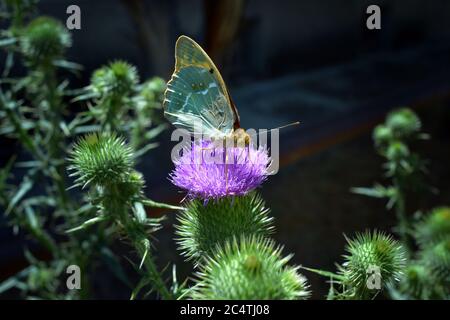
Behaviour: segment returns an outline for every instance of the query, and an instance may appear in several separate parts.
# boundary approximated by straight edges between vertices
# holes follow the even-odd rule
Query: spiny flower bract
[[[66,28],[57,20],[49,17],[39,17],[30,22],[23,30],[20,39],[20,47],[22,54],[26,57],[27,61],[35,65],[41,65],[50,63],[55,59],[60,58],[66,48],[70,47],[71,43],[71,39],[70,34]]]
[[[418,133],[421,129],[421,123],[420,119],[411,109],[407,108],[400,108],[402,109],[395,110],[389,113],[386,119],[386,126],[391,129],[394,137],[400,139],[409,138]]]
[[[345,261],[340,268],[340,272],[344,278],[344,283],[352,292],[356,298],[365,299],[372,297],[376,294],[377,290],[371,289],[367,284],[368,277],[376,270],[379,270],[380,279],[383,287],[400,280],[406,261],[406,257],[403,247],[395,240],[390,236],[378,231],[374,231],[356,235],[354,239],[347,239],[346,253],[344,256]]]
[[[273,220],[269,215],[269,209],[265,207],[265,203],[259,194],[253,192],[245,196],[227,197],[221,199],[208,201],[206,204],[202,200],[196,199],[189,201],[186,206],[186,210],[179,213],[178,218],[177,232],[179,248],[187,258],[197,260],[209,254],[215,249],[217,245],[223,245],[227,240],[244,235],[255,235],[268,236],[273,230]]]
[[[446,237],[450,237],[450,207],[440,207],[432,210],[432,212],[426,216],[419,222],[415,226],[414,236],[420,246],[423,248],[427,246],[438,242]]]
[[[198,281],[192,292],[192,299],[233,300],[279,300],[306,299],[309,295],[308,287],[305,278],[297,272],[297,268],[286,265],[292,256],[282,257],[281,248],[276,246],[272,240],[259,237],[243,237],[238,239],[235,238],[216,250],[214,254],[208,258],[198,275]]]
[[[104,134],[94,133],[86,136],[76,143],[70,157],[71,166],[69,168],[72,172],[71,176],[76,176],[75,184],[84,186],[90,184],[98,185],[102,186],[111,184],[115,184],[127,181],[133,170],[133,154],[131,148],[126,144],[124,139],[113,134]]]
[[[229,147],[217,146],[206,140],[194,143],[188,148],[184,148],[181,157],[175,160],[175,168],[170,175],[170,179],[172,183],[181,188],[187,190],[189,197],[197,197],[205,199],[215,199],[227,196],[233,196],[244,195],[261,185],[266,180],[268,173],[268,167],[271,160],[266,149],[262,147],[256,148],[251,144],[245,147],[233,146]]]
[[[444,239],[425,248],[420,252],[420,258],[423,264],[428,268],[435,278],[444,283],[450,288],[450,235],[447,235]]]
[[[94,72],[91,78],[91,85],[90,87],[95,94],[100,98],[113,97],[123,97],[132,93],[139,80],[139,77],[136,68],[132,65],[124,61],[118,60],[110,63],[95,71]]]
[[[415,263],[411,263],[406,267],[405,271],[405,275],[400,284],[400,291],[408,294],[410,298],[421,299],[429,299],[432,293],[427,289],[432,286],[432,276],[426,267],[420,264]]]
[[[381,125],[376,126],[374,130],[373,131],[372,136],[375,143],[376,147],[383,149],[391,142],[393,138],[393,134],[391,128],[390,128],[383,124],[379,124]]]

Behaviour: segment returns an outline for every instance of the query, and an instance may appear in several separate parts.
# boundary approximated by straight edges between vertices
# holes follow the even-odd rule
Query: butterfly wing
[[[164,110],[166,118],[170,121],[177,127],[186,129],[193,133],[198,133],[197,124],[201,124],[202,128],[202,133],[210,137],[225,136],[231,134],[236,126],[239,127],[239,117],[229,95],[223,80],[215,65],[201,47],[193,40],[185,36],[181,36],[177,41],[176,45],[175,54],[176,59],[175,70],[170,80],[167,85],[164,102]]]

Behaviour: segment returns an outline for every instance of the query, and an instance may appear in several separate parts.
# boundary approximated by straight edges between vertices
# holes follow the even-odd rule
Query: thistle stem
[[[396,215],[398,222],[398,230],[400,237],[406,248],[409,253],[411,250],[411,243],[410,239],[408,235],[409,224],[408,219],[406,215],[406,206],[405,195],[404,190],[398,178],[394,178],[393,181],[395,187],[397,191],[397,200],[395,206]]]
[[[106,197],[104,204],[105,211],[114,216],[118,225],[122,227],[125,233],[138,253],[147,272],[152,282],[154,287],[163,300],[172,300],[173,296],[167,287],[161,273],[158,270],[153,257],[150,253],[150,243],[147,237],[145,229],[142,224],[133,219],[129,212],[127,204],[122,201],[120,197],[121,191],[114,185],[107,189],[107,193],[111,195],[111,197]]]
[[[155,288],[160,295],[162,299],[167,300],[173,300],[173,296],[166,286],[161,274],[158,270],[153,258],[151,254],[145,252],[150,249],[147,249],[144,243],[135,242],[134,245],[139,253],[144,259],[143,264],[149,274]]]
[[[164,203],[158,202],[149,199],[145,199],[141,202],[146,206],[156,208],[168,209],[173,210],[185,210],[185,208],[180,206],[176,206]]]

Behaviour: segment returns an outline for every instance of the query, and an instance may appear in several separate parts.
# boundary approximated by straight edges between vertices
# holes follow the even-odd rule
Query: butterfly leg
[[[226,194],[228,194],[228,166],[227,168],[228,160],[228,154],[226,151],[225,156],[225,174],[226,190]]]

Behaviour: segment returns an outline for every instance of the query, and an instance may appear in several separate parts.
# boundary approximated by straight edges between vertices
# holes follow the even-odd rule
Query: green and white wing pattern
[[[235,125],[239,123],[239,117],[231,101],[224,82],[219,72],[213,62],[202,48],[193,40],[185,36],[180,36],[176,43],[175,54],[175,70],[170,80],[167,85],[164,102],[164,110],[166,118],[177,127],[186,129],[190,132],[196,134],[200,133],[212,137],[223,137],[232,133],[234,129]],[[199,124],[201,125],[201,132],[196,132]]]
[[[234,118],[233,112],[229,105],[227,100],[213,74],[207,69],[195,66],[188,66],[182,68],[174,73],[171,80],[168,82],[164,102],[164,110],[166,118],[176,127],[185,129],[192,133],[199,134],[203,134],[210,137],[221,137],[229,135],[233,132]],[[201,128],[201,132],[194,132],[199,130]]]

